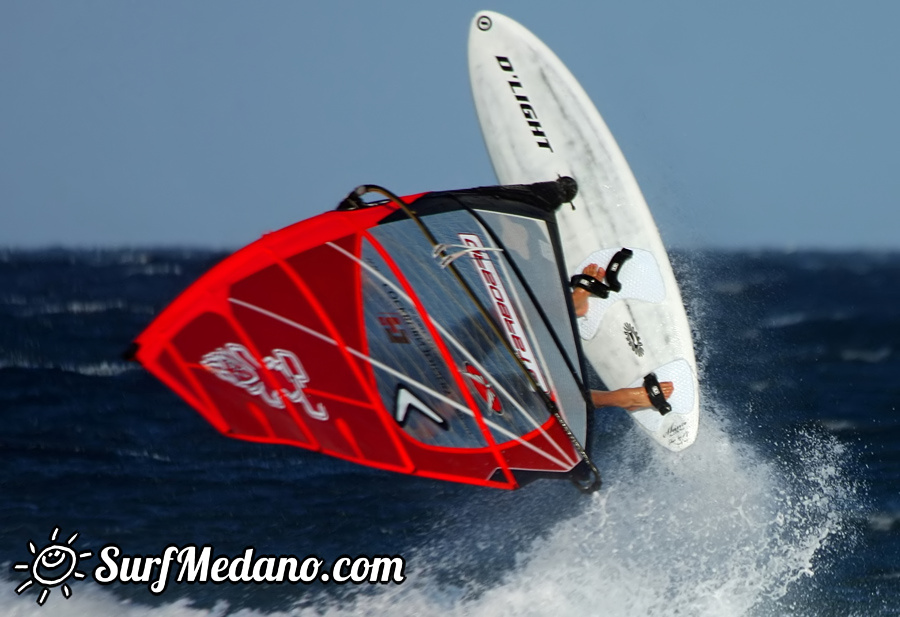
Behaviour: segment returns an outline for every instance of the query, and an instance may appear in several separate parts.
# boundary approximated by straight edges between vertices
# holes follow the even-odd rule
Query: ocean
[[[605,480],[603,490],[585,497],[566,482],[543,480],[511,492],[420,479],[368,469],[291,447],[254,444],[225,438],[145,371],[120,358],[129,343],[170,300],[223,255],[195,250],[0,250],[0,615],[116,615],[150,617],[325,615],[440,615],[869,616],[900,613],[900,254],[872,253],[676,251],[672,260],[687,303],[701,369],[702,413],[700,434],[694,446],[676,455],[655,446],[621,410],[599,410],[591,447]],[[343,556],[401,556],[405,565],[402,583],[171,583],[158,595],[144,582],[98,584],[99,552],[110,545],[129,557],[161,555],[168,546],[213,546],[215,555],[290,555],[333,563]],[[73,547],[75,573],[62,584],[30,567],[44,547],[62,545]]]

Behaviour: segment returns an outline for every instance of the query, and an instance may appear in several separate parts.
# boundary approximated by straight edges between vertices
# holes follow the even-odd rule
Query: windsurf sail
[[[427,193],[401,199],[378,187],[360,187],[334,210],[267,235],[230,256],[199,279],[161,313],[135,341],[134,358],[178,394],[223,434],[251,441],[293,445],[376,468],[432,478],[513,490],[535,477],[570,478],[587,491],[599,487],[599,475],[585,451],[588,416],[579,345],[553,212],[575,194],[574,181],[565,177],[557,182]],[[362,200],[371,189],[389,198],[375,203]]]

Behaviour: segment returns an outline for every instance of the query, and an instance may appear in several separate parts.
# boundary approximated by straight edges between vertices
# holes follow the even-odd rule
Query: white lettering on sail
[[[495,265],[492,260],[488,251],[482,250],[472,250],[470,254],[498,314],[503,329],[509,342],[522,363],[533,377],[538,386],[545,392],[549,392],[549,387],[539,368],[523,326]],[[478,235],[466,233],[460,233],[459,238],[465,246],[475,249],[483,249],[484,245]]]
[[[299,404],[310,417],[319,420],[327,420],[329,416],[323,404],[313,406],[304,391],[309,382],[309,378],[299,359],[293,352],[282,349],[275,349],[261,360],[267,370],[281,374],[291,386],[274,390],[268,389],[259,374],[260,365],[245,346],[233,343],[226,344],[204,355],[200,363],[219,378],[245,390],[251,395],[260,397],[269,406],[283,410],[285,405],[279,393],[293,403]]]

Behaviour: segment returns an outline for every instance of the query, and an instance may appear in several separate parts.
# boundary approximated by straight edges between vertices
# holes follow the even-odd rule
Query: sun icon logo
[[[77,554],[71,546],[79,535],[77,531],[63,544],[57,543],[58,527],[53,530],[50,536],[51,543],[39,551],[33,542],[29,541],[28,546],[30,552],[34,557],[31,563],[16,563],[13,569],[17,571],[30,571],[30,577],[15,589],[16,593],[21,594],[35,584],[42,586],[42,590],[37,600],[38,605],[43,605],[53,588],[61,585],[63,595],[67,600],[71,595],[71,588],[64,582],[73,576],[77,579],[84,579],[86,574],[76,570],[79,559],[85,559],[92,556],[92,551],[87,551]]]

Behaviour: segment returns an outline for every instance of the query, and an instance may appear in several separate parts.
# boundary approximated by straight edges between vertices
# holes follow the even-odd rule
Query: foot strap
[[[602,298],[608,298],[610,291],[609,286],[592,276],[581,273],[573,276],[570,280],[571,286],[583,289],[595,296]]]
[[[606,279],[609,289],[614,292],[620,292],[622,286],[618,279],[619,272],[622,265],[633,256],[633,251],[627,248],[621,248],[611,259],[606,269]]]
[[[649,373],[644,379],[643,385],[654,408],[659,411],[662,416],[672,411],[672,407],[667,401],[661,389],[658,379],[654,373]]]
[[[621,292],[622,286],[618,278],[621,267],[626,261],[632,257],[633,251],[627,248],[621,248],[611,259],[606,268],[605,283],[592,276],[582,273],[574,275],[570,280],[571,286],[580,288],[585,290],[592,294],[601,298],[608,298],[610,292]]]

